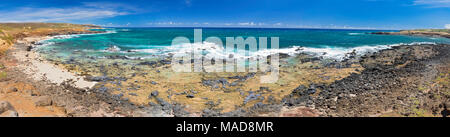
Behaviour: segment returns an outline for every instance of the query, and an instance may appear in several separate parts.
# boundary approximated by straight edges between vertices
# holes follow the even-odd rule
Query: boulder
[[[19,116],[18,112],[17,112],[13,110],[9,110],[0,114],[0,117],[19,117]]]

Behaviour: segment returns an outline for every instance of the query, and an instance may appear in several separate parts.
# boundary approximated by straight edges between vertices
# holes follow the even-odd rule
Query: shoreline
[[[436,37],[449,38],[450,40],[450,29],[442,30],[435,30],[429,29],[431,30],[402,30],[399,32],[374,32],[370,34],[383,35],[397,35],[414,36],[419,36],[432,37]]]
[[[450,46],[445,44],[430,44],[422,43],[410,45],[399,45],[358,56],[351,56],[340,61],[328,61],[311,55],[297,54],[292,58],[296,63],[292,66],[284,66],[280,74],[281,82],[266,85],[257,83],[258,77],[265,73],[235,73],[213,74],[204,73],[192,74],[182,74],[170,72],[169,65],[162,61],[134,63],[126,59],[99,59],[97,64],[76,62],[68,64],[47,60],[35,51],[29,49],[30,44],[49,37],[28,37],[16,42],[8,57],[17,59],[12,69],[16,71],[11,78],[14,81],[27,81],[36,88],[32,92],[25,89],[19,89],[19,93],[29,94],[32,99],[46,97],[52,102],[45,107],[62,107],[66,116],[105,116],[109,117],[132,116],[153,116],[164,117],[183,116],[205,117],[228,116],[284,116],[291,117],[314,116],[383,116],[392,114],[396,116],[439,116],[438,112],[446,111],[437,106],[448,103],[449,97],[445,91],[449,85],[442,82],[450,78],[449,56],[446,51],[450,51]],[[438,96],[441,98],[426,99],[430,96]],[[418,109],[409,107],[416,105]],[[428,76],[421,79],[420,75]]]
[[[27,50],[31,43],[48,38],[50,37],[27,37],[22,40],[18,40],[10,50],[6,58],[7,62],[13,62],[8,67],[8,78],[5,83],[12,87],[5,90],[1,90],[0,95],[0,99],[5,98],[18,113],[14,116],[27,117],[27,116],[62,117],[136,117],[148,116],[155,117],[167,117],[168,115],[160,110],[149,108],[139,108],[133,104],[116,98],[108,93],[99,93],[93,88],[98,82],[86,81],[85,77],[71,72],[61,66],[52,63],[46,60],[33,50]],[[5,116],[13,116],[1,114],[0,117]],[[47,103],[41,104],[42,100]],[[18,86],[17,83],[24,83]],[[19,100],[9,100],[13,98]],[[8,81],[16,81],[13,83]],[[9,91],[13,89],[16,91]]]
[[[21,62],[17,68],[30,75],[33,79],[38,80],[47,80],[51,83],[60,85],[68,82],[75,88],[87,90],[93,87],[97,82],[89,82],[84,80],[84,77],[74,74],[60,67],[53,64],[40,56],[40,54],[34,51],[27,51],[28,46],[33,46],[28,43],[35,43],[39,41],[47,39],[51,39],[53,37],[28,37],[21,40],[17,41],[11,50],[15,50],[13,56]]]
[[[398,49],[398,48],[408,46],[426,46],[433,45],[435,46],[440,44],[432,43],[412,43],[410,44],[397,44],[389,45],[388,47],[379,49],[372,52],[369,52],[355,56],[353,55],[355,59],[351,59],[347,57],[342,60],[338,61],[338,62],[346,64],[347,66],[353,64],[362,57],[367,56],[367,54],[371,54],[381,52]],[[113,92],[112,93],[124,98],[128,101],[140,104],[141,105],[145,105],[146,103],[142,104],[142,101],[141,103],[137,103],[143,99],[136,99],[138,100],[133,99],[134,94],[136,93],[132,92],[118,92],[113,90],[112,88]],[[106,81],[101,80],[99,81],[95,81],[99,82],[100,86],[97,86],[97,90],[111,84],[105,84],[111,81],[105,79],[111,79],[111,77],[115,77],[116,75],[112,74],[112,76],[102,78],[106,80]],[[330,114],[328,112],[318,111],[314,109],[308,111],[313,111],[309,114],[316,116],[322,115],[324,116]],[[227,111],[224,111],[220,110],[216,113],[223,115],[227,115],[231,113],[234,113],[236,111],[233,109],[227,109]],[[211,114],[202,114],[202,112],[194,111],[190,110],[192,111],[185,114],[184,115],[184,116],[193,115],[197,115],[201,114],[205,116],[209,116]],[[257,105],[261,105],[257,103],[251,103],[248,105],[244,105],[246,106],[241,108],[243,109],[247,109],[251,110]],[[280,113],[275,115],[284,115],[284,111],[288,112],[293,110],[283,107],[282,111],[277,109]],[[119,60],[123,60],[125,61],[128,59],[112,59],[111,61],[107,61],[113,64],[118,62],[122,62]],[[165,101],[157,101],[153,103],[149,103],[151,107],[152,106],[158,106],[159,103],[165,103]],[[302,58],[310,59],[315,58],[317,57],[313,55],[306,55],[308,56]],[[293,56],[290,57],[293,58],[297,58],[305,54],[300,53],[299,55],[298,53]],[[188,104],[183,104],[186,108],[186,105],[189,112],[189,109],[193,109],[195,108],[190,108],[188,107],[192,104],[186,103]],[[101,78],[94,76],[90,76],[90,80]],[[204,112],[205,110],[210,111],[216,111],[218,110],[211,109],[213,110],[206,109],[202,111]],[[302,109],[311,109],[310,107],[304,107],[303,105]],[[178,103],[178,101],[174,101],[170,99],[169,100],[173,103]],[[105,89],[107,90],[111,90],[112,87],[107,86],[109,87]],[[345,53],[345,55],[349,55],[353,52],[348,52],[350,53]],[[171,81],[164,81],[164,83],[171,83]],[[344,63],[348,61],[348,62],[353,62],[349,64]],[[128,72],[130,70],[126,69],[121,71],[127,71]],[[343,75],[344,79],[345,78],[349,76]],[[284,95],[279,97],[281,98],[285,98]],[[322,59],[318,61],[321,62],[325,59]],[[144,93],[143,97],[146,94],[151,94],[149,93]],[[141,96],[141,93],[138,93],[138,96]],[[326,69],[326,67],[324,68],[318,68],[321,69]],[[375,115],[382,115],[380,114],[372,114]],[[164,66],[166,65],[162,64],[160,65]],[[169,94],[170,97],[173,94]],[[159,75],[157,74],[152,74],[155,75]],[[252,115],[250,114],[245,114],[248,115]],[[363,70],[365,69],[361,69],[359,70]],[[122,88],[122,86],[118,87]],[[260,115],[258,116],[262,116],[264,115]],[[158,68],[158,66],[155,67]],[[162,82],[157,82],[160,83]],[[251,95],[250,93],[249,96]]]

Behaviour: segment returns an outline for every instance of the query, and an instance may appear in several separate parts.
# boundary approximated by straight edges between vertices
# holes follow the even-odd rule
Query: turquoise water
[[[41,46],[38,51],[52,57],[63,58],[86,57],[102,57],[112,55],[121,55],[133,58],[145,58],[168,54],[169,53],[183,51],[183,45],[171,46],[172,40],[176,37],[181,36],[189,38],[193,43],[194,33],[194,28],[111,28],[104,30],[108,32],[103,34],[66,36],[61,38],[44,41],[45,46]],[[303,51],[314,52],[327,52],[330,57],[335,56],[339,56],[343,53],[356,49],[363,51],[385,48],[397,44],[405,44],[429,42],[434,43],[450,43],[450,39],[442,38],[417,37],[409,36],[381,35],[368,34],[371,32],[377,32],[377,30],[340,30],[318,29],[284,29],[250,28],[202,28],[203,40],[212,36],[221,38],[225,45],[225,37],[237,37],[241,36],[245,38],[252,36],[257,38],[260,37],[279,37],[280,51],[289,53],[298,52],[298,47],[304,47]],[[215,48],[209,48],[206,50],[222,50]],[[218,53],[217,51],[211,53]]]

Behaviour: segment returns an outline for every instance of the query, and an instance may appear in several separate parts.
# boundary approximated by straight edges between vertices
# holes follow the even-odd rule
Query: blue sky
[[[125,1],[113,0],[92,1],[80,0],[1,0],[0,5],[0,22],[56,22],[85,23],[108,26],[135,27],[244,27],[311,28],[354,28],[391,29],[436,28],[450,28],[450,0],[129,0]]]

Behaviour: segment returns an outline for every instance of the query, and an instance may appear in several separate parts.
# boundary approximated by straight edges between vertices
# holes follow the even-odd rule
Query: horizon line
[[[402,30],[406,30],[404,29],[379,29],[361,28],[321,28],[310,27],[312,28],[304,27],[230,27],[226,26],[222,27],[214,27],[210,26],[206,27],[196,26],[101,26],[99,27],[110,28],[221,28],[240,29],[322,29],[341,30],[393,30],[397,31]]]

